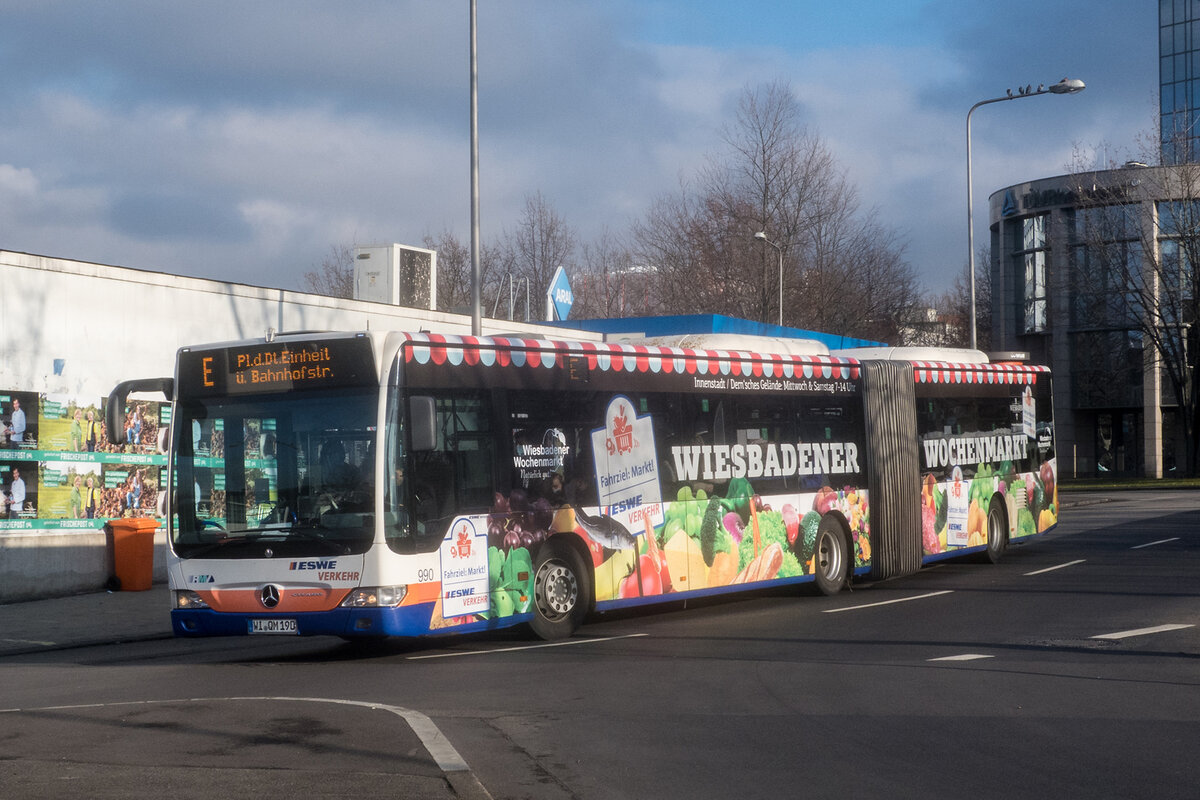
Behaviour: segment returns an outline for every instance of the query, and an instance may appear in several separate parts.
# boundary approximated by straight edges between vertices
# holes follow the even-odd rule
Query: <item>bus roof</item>
[[[785,355],[830,355],[830,349],[823,343],[814,339],[774,337],[735,333],[696,333],[653,337],[625,340],[620,340],[624,343],[671,347],[681,349],[704,350],[720,350],[778,354]]]
[[[467,351],[482,349],[540,351],[558,354],[581,354],[589,356],[619,356],[638,359],[669,357],[674,359],[735,360],[857,366],[857,361],[852,357],[831,355],[822,343],[804,339],[811,347],[798,346],[799,340],[787,341],[790,352],[782,352],[781,339],[736,335],[705,335],[681,337],[669,344],[654,340],[631,342],[600,342],[538,339],[519,337],[474,337],[422,332],[401,334],[414,347],[426,346],[433,350],[452,348]]]
[[[832,355],[854,358],[858,360],[893,360],[938,362],[968,364],[987,364],[991,359],[983,352],[976,349],[941,347],[903,346],[901,347],[873,347],[840,349],[831,351]]]

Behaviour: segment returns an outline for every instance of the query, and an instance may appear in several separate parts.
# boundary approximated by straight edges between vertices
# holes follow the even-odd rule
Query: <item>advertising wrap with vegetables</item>
[[[948,554],[963,547],[978,548],[987,546],[987,517],[994,497],[1004,505],[1009,540],[1017,540],[1045,532],[1057,523],[1058,505],[1054,462],[1043,462],[1036,471],[1017,472],[1012,461],[1005,461],[995,465],[983,463],[976,465],[972,478],[962,479],[966,485],[967,507],[965,520],[966,544],[956,544],[948,540],[950,482],[938,482],[933,474],[926,474],[922,481],[921,509],[923,550],[926,556]]]
[[[625,574],[608,577],[607,562],[597,571],[597,600],[615,600],[717,588],[782,579],[802,578],[813,574],[812,559],[818,526],[824,514],[834,514],[843,519],[855,544],[854,559],[856,568],[869,564],[869,512],[865,492],[849,486],[837,491],[828,485],[817,491],[787,495],[757,495],[748,479],[734,478],[728,483],[726,495],[710,494],[707,489],[683,485],[666,507],[663,525],[640,532],[635,554],[622,557],[619,563]],[[654,563],[660,566],[656,578],[646,580]]]

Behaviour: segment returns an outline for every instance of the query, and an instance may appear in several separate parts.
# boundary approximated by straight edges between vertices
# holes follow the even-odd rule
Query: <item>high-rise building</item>
[[[1163,164],[1187,163],[1200,160],[1200,0],[1159,0],[1160,129],[1161,155]]]

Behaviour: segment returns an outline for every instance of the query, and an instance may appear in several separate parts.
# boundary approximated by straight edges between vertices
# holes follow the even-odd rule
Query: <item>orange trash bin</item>
[[[142,591],[151,589],[153,576],[154,535],[159,523],[155,518],[112,519],[105,525],[111,537],[114,575],[121,590]]]

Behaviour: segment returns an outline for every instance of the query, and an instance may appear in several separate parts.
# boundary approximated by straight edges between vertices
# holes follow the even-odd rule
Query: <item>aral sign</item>
[[[573,304],[573,296],[568,278],[562,266],[558,266],[547,290],[547,314],[549,322],[554,319],[566,320]]]

